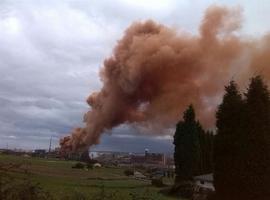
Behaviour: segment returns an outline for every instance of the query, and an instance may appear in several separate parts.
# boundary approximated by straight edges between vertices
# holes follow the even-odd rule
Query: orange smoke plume
[[[166,128],[176,123],[184,109],[191,103],[195,106],[200,121],[207,127],[214,127],[214,112],[222,94],[224,85],[232,78],[237,79],[243,87],[247,78],[261,67],[266,73],[265,77],[270,79],[270,70],[266,64],[270,63],[270,35],[258,40],[244,39],[237,32],[241,25],[241,9],[237,8],[230,9],[226,7],[211,6],[207,9],[201,24],[198,35],[183,33],[152,21],[140,22],[133,23],[125,32],[124,37],[120,40],[115,48],[112,56],[104,61],[100,74],[103,85],[100,91],[90,95],[86,102],[92,107],[84,116],[85,127],[74,129],[70,136],[61,139],[60,143],[63,151],[74,151],[87,148],[92,145],[99,143],[99,138],[104,131],[125,123],[136,124],[150,128]]]

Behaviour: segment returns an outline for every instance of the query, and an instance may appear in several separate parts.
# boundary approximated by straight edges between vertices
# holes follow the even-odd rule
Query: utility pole
[[[52,137],[51,135],[49,146],[49,154],[51,151],[51,147],[52,141]]]

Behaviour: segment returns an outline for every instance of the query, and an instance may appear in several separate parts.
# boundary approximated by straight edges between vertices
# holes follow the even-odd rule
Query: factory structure
[[[140,153],[128,152],[101,151],[80,151],[67,153],[63,153],[59,147],[52,148],[52,141],[53,137],[51,135],[49,143],[48,149],[35,149],[31,151],[27,151],[13,149],[13,150],[7,148],[5,149],[0,149],[0,153],[19,155],[44,158],[50,158],[59,159],[72,160],[85,162],[94,161],[106,166],[131,167],[159,168],[160,169],[169,169],[174,170],[174,160],[172,154],[158,153],[151,153],[149,149],[146,149]]]

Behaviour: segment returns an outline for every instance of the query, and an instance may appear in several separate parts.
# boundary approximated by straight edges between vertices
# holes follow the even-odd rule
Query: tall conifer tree
[[[213,152],[214,134],[210,131],[204,131],[200,125],[198,125],[199,127],[199,131],[200,149],[200,161],[198,174],[208,174],[213,172]]]
[[[252,78],[248,90],[246,94],[246,119],[247,137],[246,142],[245,155],[243,158],[245,162],[244,174],[243,187],[246,192],[246,199],[258,199],[263,200],[270,199],[270,133],[270,96],[269,91],[266,85],[260,76],[255,76],[257,77]]]
[[[214,183],[216,191],[220,199],[234,199],[233,197],[237,196],[239,182],[238,184],[239,160],[241,157],[240,152],[242,141],[241,141],[243,117],[243,101],[241,95],[238,90],[235,82],[231,81],[229,85],[225,87],[225,94],[216,114],[217,122],[216,120],[217,134],[215,137],[214,152]]]
[[[195,113],[192,105],[191,104],[185,112],[184,111],[183,121],[181,121],[177,124],[176,131],[174,136],[174,140],[175,150],[174,157],[176,169],[175,168],[176,176],[175,182],[178,182],[192,180],[193,177],[197,169],[199,160],[199,133],[196,120],[195,119]]]

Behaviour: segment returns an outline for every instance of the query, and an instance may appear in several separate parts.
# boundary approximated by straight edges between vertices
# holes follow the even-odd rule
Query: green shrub
[[[164,185],[162,177],[157,177],[159,178],[154,178],[151,180],[151,184],[154,186],[159,187],[163,187]]]
[[[171,189],[170,194],[173,195],[180,196],[184,198],[192,198],[192,197],[194,193],[194,185],[192,181],[182,181],[182,182],[175,184]]]
[[[130,193],[131,199],[134,200],[156,200],[160,199],[158,195],[151,192],[150,192],[148,188],[147,189],[141,190],[139,190],[135,192]]]
[[[76,164],[72,166],[72,168],[79,169],[83,169],[85,166],[83,163],[79,162],[76,163]]]
[[[130,169],[126,169],[124,172],[125,175],[128,176],[134,175],[134,171]]]
[[[61,198],[60,200],[88,200],[89,198],[84,194],[76,190],[68,194],[64,194]]]

